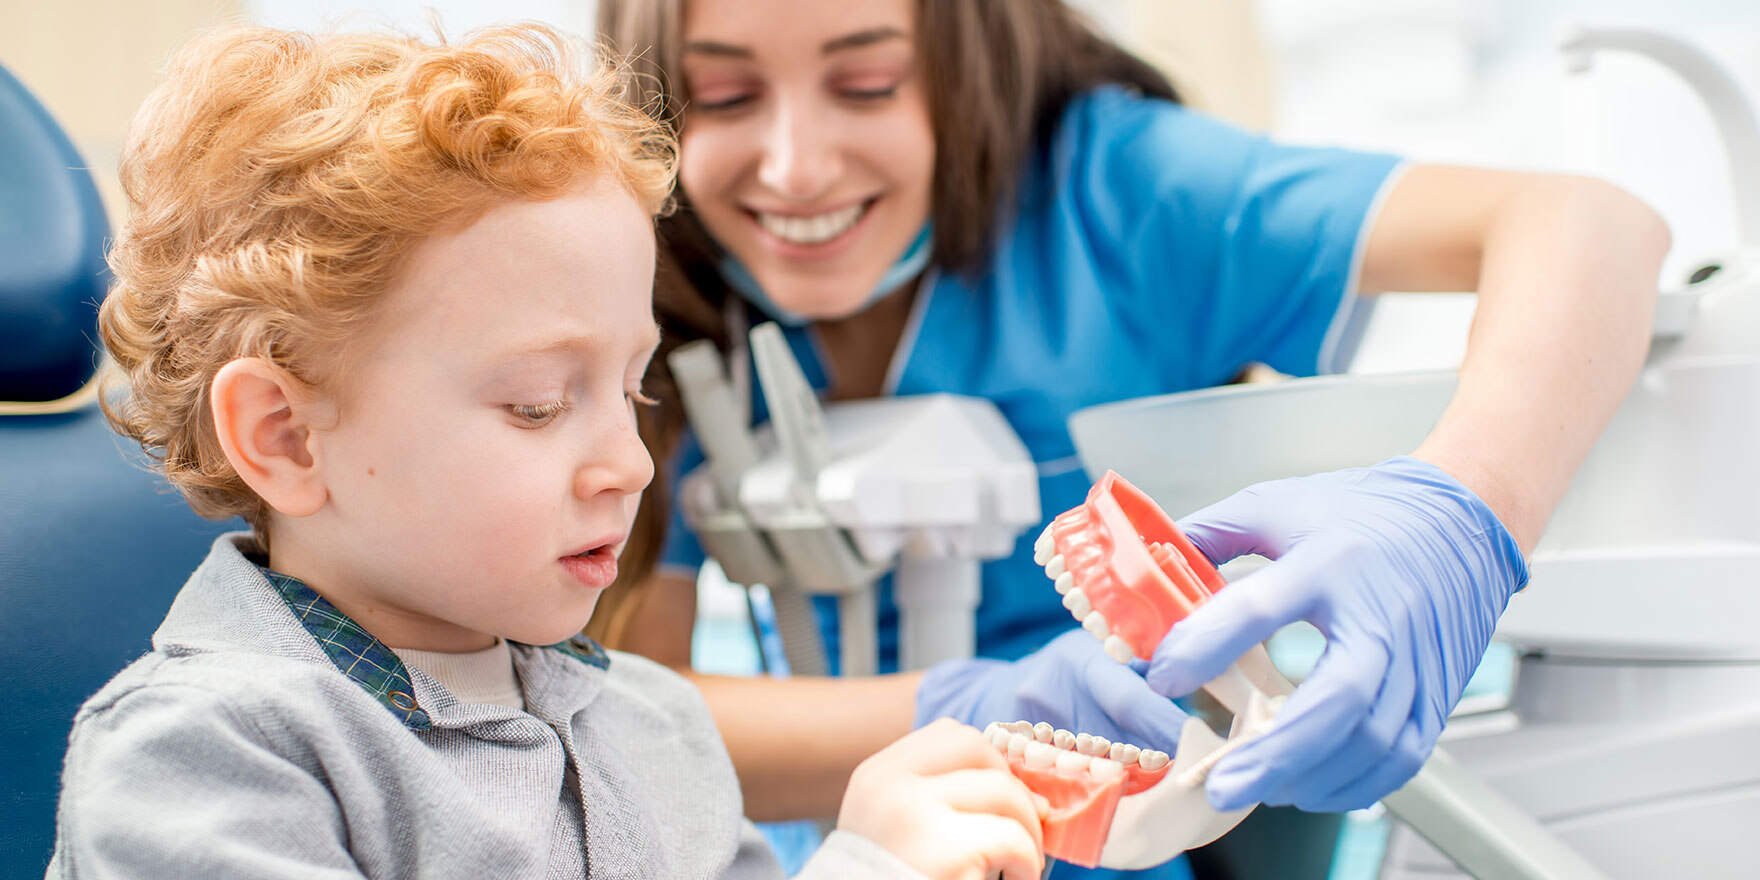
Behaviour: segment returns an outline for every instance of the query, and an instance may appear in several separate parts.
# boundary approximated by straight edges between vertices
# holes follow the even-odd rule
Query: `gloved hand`
[[[1155,652],[1145,678],[1163,696],[1184,696],[1223,671],[1236,657],[1284,625],[1301,618],[1314,624],[1328,638],[1324,654],[1261,738],[1232,751],[1208,776],[1207,793],[1212,806],[1224,812],[1257,802],[1325,813],[1365,807],[1402,786],[1421,767],[1478,663],[1511,595],[1525,585],[1529,574],[1517,543],[1488,507],[1460,482],[1427,462],[1404,455],[1370,467],[1257,484],[1178,523],[1201,551],[1218,564],[1253,552],[1276,561],[1228,586],[1172,629]]]
[[[1076,628],[1059,636],[1040,649],[1014,662],[986,659],[949,660],[927,671],[916,694],[916,728],[944,716],[981,729],[991,722],[1040,721],[1077,733],[1084,732],[1173,754],[1187,715],[1175,703],[1152,692],[1137,669],[1120,664],[1104,653],[1100,642],[1087,632]]]

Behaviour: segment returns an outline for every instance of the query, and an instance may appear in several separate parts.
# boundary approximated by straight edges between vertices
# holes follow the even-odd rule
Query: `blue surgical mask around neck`
[[[864,302],[856,311],[860,311],[920,275],[928,266],[933,250],[933,236],[932,225],[926,223],[920,233],[902,255],[887,271]],[[771,300],[748,269],[730,253],[723,256],[719,264],[719,271],[725,281],[746,300],[768,316],[787,326],[802,326],[810,322],[811,318],[782,308]]]

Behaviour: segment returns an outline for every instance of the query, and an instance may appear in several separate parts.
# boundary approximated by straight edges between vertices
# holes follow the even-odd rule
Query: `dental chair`
[[[73,717],[79,705],[122,667],[143,653],[177,590],[218,533],[241,526],[199,519],[164,481],[145,468],[144,456],[108,429],[97,406],[96,306],[110,281],[102,255],[108,226],[94,182],[65,134],[18,80],[0,66],[0,681],[5,682],[0,728],[0,877],[42,876],[51,855],[61,765]]]

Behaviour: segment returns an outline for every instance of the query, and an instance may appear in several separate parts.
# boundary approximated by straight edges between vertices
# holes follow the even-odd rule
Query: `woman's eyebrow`
[[[893,39],[907,38],[907,34],[899,28],[888,26],[878,26],[857,31],[828,40],[821,46],[821,54],[828,55],[839,51],[863,47]],[[685,43],[684,53],[751,59],[755,55],[749,47],[709,40],[696,40]]]
[[[699,40],[687,42],[683,48],[684,54],[697,54],[726,57],[745,58],[753,58],[753,51],[746,47],[712,41]]]
[[[825,56],[841,50],[863,47],[893,39],[902,39],[907,36],[904,31],[892,26],[880,26],[857,31],[829,40],[822,45],[821,52]]]

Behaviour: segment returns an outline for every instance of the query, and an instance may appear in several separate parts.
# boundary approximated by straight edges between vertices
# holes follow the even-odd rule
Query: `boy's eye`
[[[517,418],[533,427],[540,427],[548,424],[568,409],[568,402],[561,400],[538,405],[524,405],[518,404],[508,405],[507,409]]]

